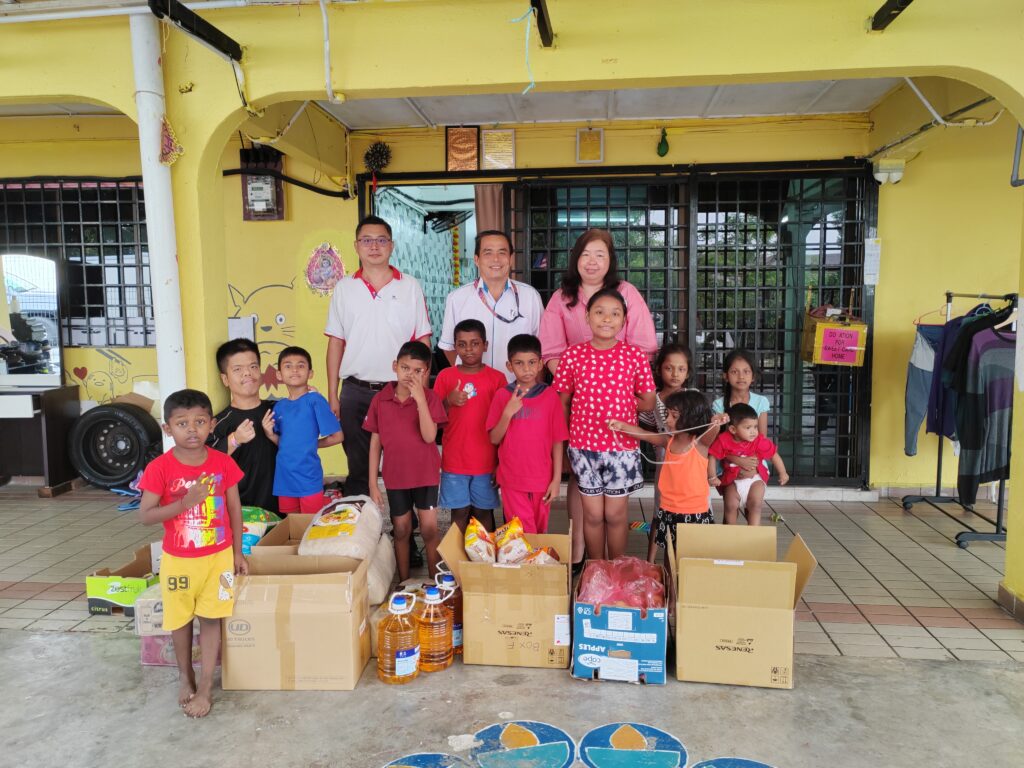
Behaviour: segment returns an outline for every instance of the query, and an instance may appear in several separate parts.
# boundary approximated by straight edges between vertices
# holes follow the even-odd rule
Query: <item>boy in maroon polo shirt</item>
[[[403,344],[393,365],[398,381],[390,383],[373,398],[362,428],[371,433],[369,456],[369,496],[379,506],[383,506],[377,478],[383,448],[383,475],[393,526],[394,543],[400,580],[408,579],[412,526],[412,511],[415,506],[427,554],[429,576],[433,577],[437,570],[439,537],[437,523],[437,504],[441,462],[436,443],[437,425],[448,421],[442,400],[426,386],[430,368],[431,351],[423,342],[411,341]]]

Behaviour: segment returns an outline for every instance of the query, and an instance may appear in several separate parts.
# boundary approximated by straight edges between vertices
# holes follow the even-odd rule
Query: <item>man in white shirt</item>
[[[362,427],[371,400],[387,383],[396,379],[392,366],[401,345],[409,340],[419,340],[430,346],[431,331],[424,295],[417,280],[389,265],[394,246],[390,224],[376,216],[368,216],[361,221],[356,231],[355,247],[360,261],[360,269],[337,283],[331,300],[325,333],[328,337],[327,359],[328,395],[331,409],[340,419],[344,437],[343,445],[348,462],[348,474],[345,484],[346,495],[364,495],[368,493],[368,464],[370,436]],[[343,382],[339,398],[339,381]]]
[[[495,230],[485,230],[476,235],[474,258],[480,277],[471,283],[454,290],[447,296],[442,330],[438,345],[452,365],[456,363],[454,328],[461,320],[476,319],[482,322],[487,332],[488,349],[483,358],[483,362],[504,374],[510,383],[515,379],[506,366],[508,340],[519,334],[537,335],[543,310],[543,302],[538,292],[530,285],[510,279],[513,250],[510,239],[505,233]]]

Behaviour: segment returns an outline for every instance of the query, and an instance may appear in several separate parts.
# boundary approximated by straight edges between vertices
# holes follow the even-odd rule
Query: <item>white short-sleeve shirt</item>
[[[346,345],[340,368],[340,378],[354,377],[367,381],[381,382],[396,380],[392,365],[402,344],[432,334],[424,296],[420,285],[415,278],[392,267],[393,279],[377,291],[362,277],[362,270],[337,282],[330,304],[325,334],[345,341]]]
[[[483,357],[483,362],[504,374],[510,383],[514,378],[506,366],[508,340],[519,334],[537,335],[544,307],[539,293],[530,285],[509,279],[503,292],[495,302],[482,280],[478,280],[454,290],[447,296],[442,330],[438,345],[441,350],[455,350],[454,327],[463,320],[476,319],[483,323],[487,333],[488,350]]]

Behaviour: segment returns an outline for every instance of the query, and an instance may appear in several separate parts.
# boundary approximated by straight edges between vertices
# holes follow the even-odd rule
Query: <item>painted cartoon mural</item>
[[[229,296],[234,308],[233,318],[255,315],[255,340],[260,349],[263,374],[262,389],[265,395],[272,395],[281,385],[277,378],[276,363],[279,352],[286,347],[297,343],[296,338],[294,278],[288,284],[272,283],[259,286],[247,293],[232,284],[228,285]]]
[[[117,348],[101,347],[95,348],[78,347],[65,349],[65,380],[70,384],[80,385],[80,399],[85,402],[99,404],[108,403],[116,397],[134,391],[137,384],[144,383],[150,385],[142,388],[152,391],[158,383],[155,348]]]

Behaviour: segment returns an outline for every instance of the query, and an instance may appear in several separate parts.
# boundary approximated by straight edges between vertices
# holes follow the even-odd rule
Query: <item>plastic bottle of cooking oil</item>
[[[455,655],[462,655],[463,651],[463,596],[460,588],[454,576],[450,573],[438,574],[438,585],[443,592],[451,593],[451,596],[446,598],[444,603],[451,610],[453,619],[453,647]]]
[[[418,628],[418,641],[420,648],[419,668],[425,672],[441,671],[451,665],[453,660],[453,643],[452,630],[453,622],[451,610],[444,604],[441,591],[435,585],[425,588],[422,607],[415,615]]]
[[[393,596],[389,604],[389,614],[380,622],[378,628],[378,661],[377,670],[379,679],[388,684],[404,684],[410,682],[418,676],[420,669],[420,649],[418,625],[411,615],[416,596],[400,593]]]

